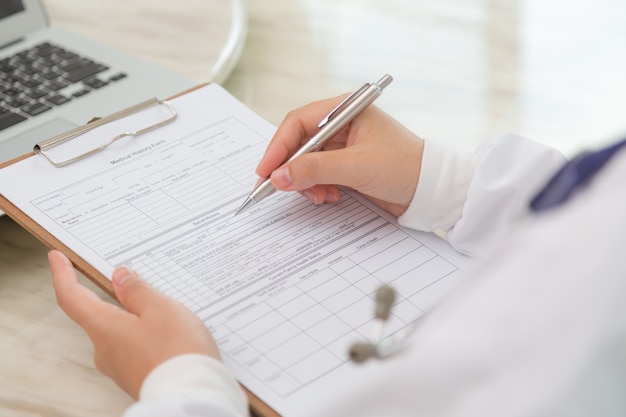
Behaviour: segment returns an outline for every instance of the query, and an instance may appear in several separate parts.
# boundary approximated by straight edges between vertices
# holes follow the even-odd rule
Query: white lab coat
[[[590,183],[563,206],[535,215],[529,214],[528,202],[564,162],[564,157],[550,148],[516,136],[502,136],[483,145],[474,153],[451,151],[427,141],[419,185],[409,210],[398,220],[405,226],[423,230],[442,230],[456,250],[479,257],[479,265],[458,288],[424,318],[410,346],[400,354],[381,363],[367,365],[379,367],[377,380],[355,381],[355,386],[335,398],[330,398],[316,410],[302,410],[302,416],[347,417],[398,417],[413,416],[444,417],[626,416],[626,219],[626,193],[622,184],[626,175],[626,149],[617,154]],[[229,374],[218,361],[196,355],[174,358],[156,368],[144,382],[139,402],[129,409],[124,417],[243,416],[247,414],[245,399]]]

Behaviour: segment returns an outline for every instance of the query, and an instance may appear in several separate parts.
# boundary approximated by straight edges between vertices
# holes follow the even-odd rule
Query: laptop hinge
[[[18,43],[24,41],[25,37],[21,37],[7,43],[3,44],[0,45],[0,50],[9,47]]]

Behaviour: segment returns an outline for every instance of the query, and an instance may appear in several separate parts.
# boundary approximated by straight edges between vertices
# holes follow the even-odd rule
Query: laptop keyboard
[[[0,130],[4,129],[45,112],[56,106],[60,106],[71,101],[128,76],[122,72],[110,74],[109,67],[47,42],[45,42],[0,60]],[[101,76],[107,74],[105,78]]]

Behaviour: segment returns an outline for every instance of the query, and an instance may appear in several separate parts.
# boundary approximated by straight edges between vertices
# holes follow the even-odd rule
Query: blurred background
[[[286,110],[309,101],[353,89],[365,80],[374,80],[387,71],[396,78],[379,104],[421,136],[455,146],[473,147],[490,136],[504,132],[515,132],[552,145],[571,155],[586,144],[593,146],[626,134],[626,2],[613,0],[307,0],[249,2],[250,30],[242,58],[226,86],[277,124]]]
[[[626,2],[619,0],[180,0],[173,2],[142,0],[45,0],[52,24],[70,29],[178,72],[196,82],[218,82],[274,124],[278,124],[288,111],[312,101],[344,93],[389,72],[396,79],[376,103],[425,139],[451,146],[471,149],[493,135],[511,131],[551,145],[571,156],[584,148],[595,148],[626,135]],[[90,340],[57,308],[51,288],[45,247],[5,216],[0,219],[0,369],[0,416],[119,416],[131,400],[93,368]]]
[[[454,146],[473,147],[493,134],[515,132],[555,146],[571,155],[584,145],[594,146],[626,134],[626,17],[626,2],[618,0],[575,1],[561,0],[265,0],[245,2],[248,30],[242,53],[229,78],[220,80],[231,92],[274,123],[279,123],[286,112],[307,102],[352,90],[365,81],[373,81],[384,73],[391,73],[396,80],[377,104],[424,137]],[[52,21],[79,30],[171,68],[200,82],[208,79],[211,69],[209,40],[219,35],[217,25],[210,19],[218,4],[226,4],[227,0],[204,0],[176,2],[175,7],[150,1],[147,11],[139,18],[128,12],[128,2],[116,1],[120,17],[90,23],[88,19],[75,19],[96,0],[47,0],[50,4]],[[144,36],[150,19],[159,15],[159,8],[168,8],[168,20],[159,22],[163,33],[176,33],[175,39]],[[122,27],[123,32],[134,32],[139,42],[129,44],[127,36],[120,41],[102,26]],[[187,7],[197,10],[190,20]],[[172,56],[172,50],[184,51],[184,55]],[[183,44],[196,44],[194,49],[184,48]],[[131,2],[139,9],[143,1]]]
[[[307,102],[352,90],[365,81],[375,80],[384,73],[393,74],[395,81],[378,104],[423,137],[455,146],[473,147],[494,134],[515,132],[555,146],[570,154],[587,144],[594,146],[626,134],[626,47],[626,3],[619,0],[574,1],[560,0],[265,0],[244,2],[248,31],[241,55],[231,75],[220,80],[230,91],[274,123],[279,123],[286,112]],[[100,2],[93,0],[48,0],[52,21],[83,32],[171,68],[200,82],[210,79],[213,39],[220,37],[219,26],[211,17],[227,0],[196,0],[172,5],[141,1],[112,1],[119,9],[116,18],[90,20],[89,6]],[[152,19],[161,16],[159,9],[168,8],[167,20],[158,22],[164,37],[147,36]],[[135,34],[134,38],[113,36],[120,32]],[[184,57],[171,52],[185,50]]]

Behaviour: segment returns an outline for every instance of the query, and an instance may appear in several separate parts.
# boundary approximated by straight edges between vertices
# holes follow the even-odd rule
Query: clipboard
[[[0,169],[14,164],[38,154],[46,158],[49,163],[60,169],[77,161],[87,158],[102,150],[123,137],[138,136],[166,125],[176,120],[178,113],[170,101],[176,98],[192,92],[208,85],[204,83],[165,99],[153,98],[117,112],[103,117],[95,117],[84,125],[43,141],[35,145],[33,151],[9,161],[0,164]],[[167,108],[170,113],[168,117],[157,123],[149,125],[134,131],[122,132],[103,144],[97,146],[86,152],[68,160],[58,161],[48,153],[49,150],[64,143],[80,136],[84,133],[148,108],[161,105]],[[111,280],[106,277],[100,272],[9,200],[4,195],[0,194],[0,209],[13,220],[49,248],[58,250],[64,253],[73,264],[75,268],[107,294],[116,300]],[[247,396],[252,416],[265,417],[281,417],[277,412],[241,383],[240,385]]]
[[[243,386],[255,415],[266,417],[295,414],[304,409],[317,409],[320,402],[341,399],[345,390],[355,388],[355,381],[376,380],[382,367],[358,367],[349,360],[349,347],[355,342],[369,340],[362,330],[373,325],[372,305],[373,285],[385,280],[405,298],[397,303],[408,308],[386,332],[391,336],[414,325],[415,320],[461,279],[469,261],[434,234],[403,229],[395,218],[358,194],[345,189],[340,203],[315,207],[297,193],[282,193],[233,218],[257,177],[247,167],[259,160],[276,128],[215,83],[191,89],[171,98],[179,118],[143,135],[139,141],[123,141],[63,168],[56,168],[43,156],[32,153],[5,164],[0,174],[0,208],[49,247],[64,250],[78,270],[109,294],[114,295],[107,276],[119,265],[127,265],[142,274],[152,285],[191,307],[214,334],[224,360]],[[123,132],[122,127],[140,125],[139,132],[157,120],[172,118],[172,111],[158,107],[150,111],[139,111],[111,125],[102,124],[95,135],[89,128],[81,140],[65,142],[56,155],[67,156],[89,147],[90,140],[102,142]],[[421,262],[403,262],[417,254]]]

